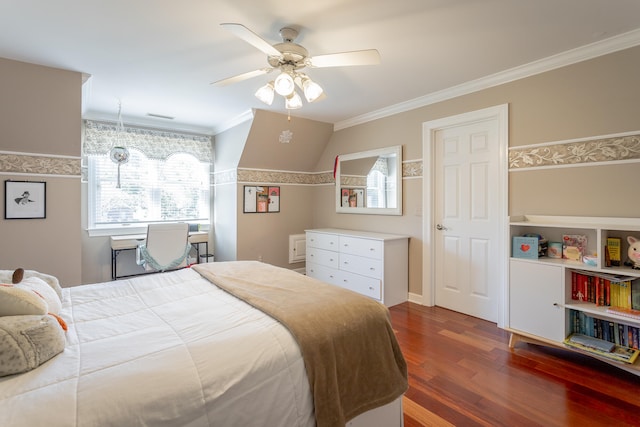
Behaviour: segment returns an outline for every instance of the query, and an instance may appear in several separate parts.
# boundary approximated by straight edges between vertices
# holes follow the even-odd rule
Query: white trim
[[[219,126],[213,128],[213,135],[216,135],[228,130],[245,122],[253,119],[254,115],[253,111],[254,110],[250,109],[231,119]]]
[[[325,185],[327,184],[304,183],[287,183],[279,182],[249,181],[238,181],[237,184],[249,185],[256,186],[256,185],[263,186],[267,186],[271,185],[276,186],[308,186]],[[332,182],[331,185],[335,185]]]
[[[29,156],[41,157],[60,158],[71,159],[75,160],[79,160],[83,159],[79,156],[59,155],[52,154],[34,153],[22,152],[4,151],[0,151],[0,155],[4,154],[8,155]]]
[[[618,51],[640,45],[640,28],[629,32],[545,58],[458,85],[404,102],[335,123],[334,131],[340,130],[375,120],[454,98],[531,76],[549,71]]]
[[[433,141],[436,131],[448,128],[476,122],[482,120],[493,119],[498,121],[499,164],[498,217],[499,223],[497,241],[500,242],[496,251],[495,257],[499,264],[498,270],[500,286],[497,297],[497,323],[500,328],[508,324],[508,311],[505,306],[508,299],[508,287],[506,286],[508,274],[507,266],[508,230],[508,134],[508,103],[492,107],[435,120],[423,123],[423,166],[428,165],[429,173],[423,173],[423,224],[423,245],[422,304],[428,306],[433,306],[435,302],[435,253],[430,249],[434,246],[433,221],[435,213],[435,207],[432,201],[435,190],[434,186],[435,182],[435,154]]]
[[[409,292],[408,295],[408,302],[419,304],[423,306],[422,295],[417,294]]]
[[[38,177],[57,178],[72,178],[79,179],[81,178],[81,174],[72,175],[52,174],[31,173],[19,172],[8,172],[0,171],[0,175],[15,176],[21,176]]]

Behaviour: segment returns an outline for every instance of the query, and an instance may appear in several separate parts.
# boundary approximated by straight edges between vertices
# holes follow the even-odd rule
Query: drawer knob
[[[374,287],[370,286],[369,288],[370,290],[374,290]]]
[[[375,271],[375,268],[371,267],[370,268],[371,271]]]

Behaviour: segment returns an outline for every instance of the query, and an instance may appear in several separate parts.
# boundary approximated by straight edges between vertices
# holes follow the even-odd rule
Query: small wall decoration
[[[5,180],[5,219],[34,219],[46,217],[46,182],[13,181],[9,180]]]
[[[280,212],[280,187],[274,186],[244,186],[244,213],[263,213]]]

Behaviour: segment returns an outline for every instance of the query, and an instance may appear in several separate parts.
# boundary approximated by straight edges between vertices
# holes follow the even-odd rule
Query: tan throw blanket
[[[314,399],[317,427],[344,427],[347,421],[364,412],[391,402],[403,394],[407,388],[407,367],[391,326],[389,312],[385,306],[364,296],[317,280],[286,269],[254,261],[236,261],[199,264],[191,267],[216,285],[269,315],[287,327],[295,338],[300,346]]]

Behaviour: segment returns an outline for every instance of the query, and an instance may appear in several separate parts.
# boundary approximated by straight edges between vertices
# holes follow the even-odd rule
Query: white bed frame
[[[346,427],[404,427],[404,422],[402,404],[402,396],[394,401],[386,405],[373,409],[362,414],[353,419],[346,424]]]

